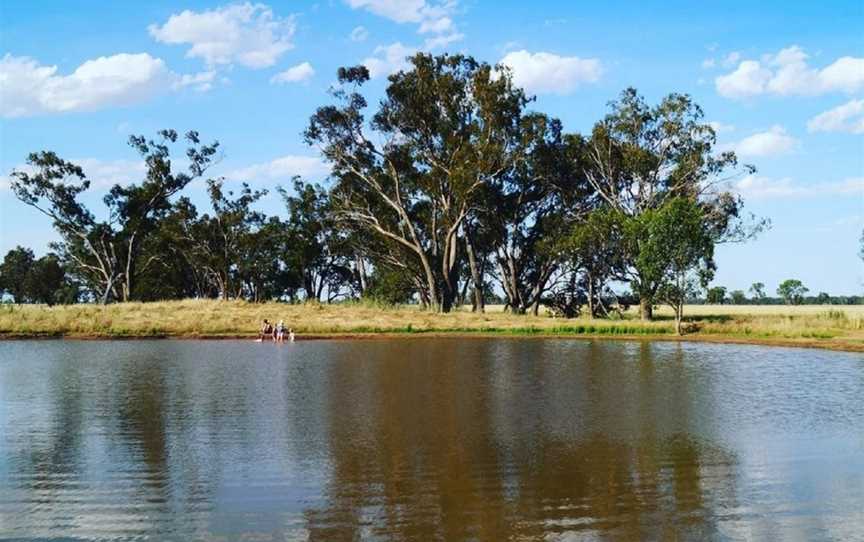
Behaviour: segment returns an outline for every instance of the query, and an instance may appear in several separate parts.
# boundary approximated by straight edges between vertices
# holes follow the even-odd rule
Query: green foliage
[[[410,277],[400,270],[379,266],[370,278],[369,285],[363,297],[388,305],[393,305],[409,303],[413,297],[416,287],[410,279]]]
[[[764,300],[767,296],[765,292],[765,284],[761,282],[756,282],[751,285],[750,290],[754,300],[758,303]]]
[[[9,251],[5,256],[2,264],[0,264],[0,293],[6,293],[10,295],[16,303],[21,303],[27,301],[27,278],[34,263],[34,255],[32,250],[18,245],[16,248]]]
[[[804,295],[810,290],[805,287],[801,281],[796,279],[787,279],[780,284],[777,289],[777,294],[783,299],[786,304],[792,304],[797,305],[803,303]]]
[[[706,302],[709,304],[724,304],[726,300],[727,289],[721,286],[718,286],[707,289]]]
[[[58,303],[72,303],[78,300],[78,288],[67,275],[58,258],[54,253],[35,259],[31,250],[19,246],[7,253],[0,267],[0,295],[7,292],[16,303],[42,303],[50,305]]]
[[[745,304],[747,301],[746,295],[743,291],[739,290],[734,290],[729,293],[731,304],[740,305]]]

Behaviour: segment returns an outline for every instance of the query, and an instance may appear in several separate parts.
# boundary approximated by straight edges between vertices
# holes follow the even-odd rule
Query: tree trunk
[[[367,281],[367,275],[364,260],[359,254],[355,256],[355,262],[356,270],[358,277],[360,288],[361,298],[366,291],[368,286]]]
[[[596,315],[596,310],[594,296],[594,282],[592,277],[590,273],[586,275],[588,285],[587,300],[588,307],[589,311],[589,317],[593,319]]]
[[[473,245],[473,241],[470,234],[466,232],[466,250],[468,257],[470,271],[474,288],[473,298],[472,312],[485,312],[483,285],[482,275],[479,267]]]
[[[648,321],[652,320],[653,316],[653,305],[650,299],[644,296],[643,295],[640,299],[639,309],[640,319],[644,321]]]

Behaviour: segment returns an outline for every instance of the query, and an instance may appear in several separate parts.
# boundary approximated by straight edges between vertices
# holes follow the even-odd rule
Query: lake
[[[0,343],[0,539],[43,540],[521,540],[646,539],[731,540],[765,539],[842,540],[864,539],[864,359],[863,355],[799,349],[684,343],[527,339],[406,338],[397,340],[309,341],[278,345],[248,341],[16,341]]]

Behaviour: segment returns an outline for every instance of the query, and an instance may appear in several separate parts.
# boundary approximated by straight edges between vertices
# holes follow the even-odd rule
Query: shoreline
[[[486,339],[490,338],[521,339],[557,339],[655,342],[685,342],[816,349],[854,353],[864,353],[864,342],[832,339],[741,337],[727,335],[705,334],[676,335],[664,333],[648,334],[624,334],[618,335],[583,333],[557,333],[538,330],[529,332],[487,331],[467,332],[463,330],[450,331],[442,330],[415,330],[411,332],[388,331],[374,332],[341,332],[313,333],[298,335],[297,342],[325,340],[382,340],[430,338]],[[246,334],[233,333],[225,334],[131,334],[127,335],[106,333],[0,333],[0,341],[57,340],[96,341],[177,340],[247,340],[253,343],[258,335],[254,333]]]

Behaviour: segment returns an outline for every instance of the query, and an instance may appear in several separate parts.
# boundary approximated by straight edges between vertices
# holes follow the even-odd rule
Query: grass
[[[301,336],[346,336],[388,334],[440,334],[530,336],[583,336],[676,338],[670,310],[659,308],[655,322],[640,322],[632,313],[619,320],[565,319],[542,316],[513,315],[493,306],[483,315],[460,310],[447,314],[428,313],[411,306],[390,307],[364,303],[291,305],[278,303],[257,304],[238,301],[186,300],[169,302],[113,304],[108,306],[82,305],[49,307],[37,305],[0,305],[0,335],[7,337],[57,336],[86,338],[99,337],[208,337],[212,338],[254,336],[263,317],[275,321],[282,319]],[[687,339],[826,347],[864,352],[864,307],[860,306],[689,306],[684,311],[689,318]]]

